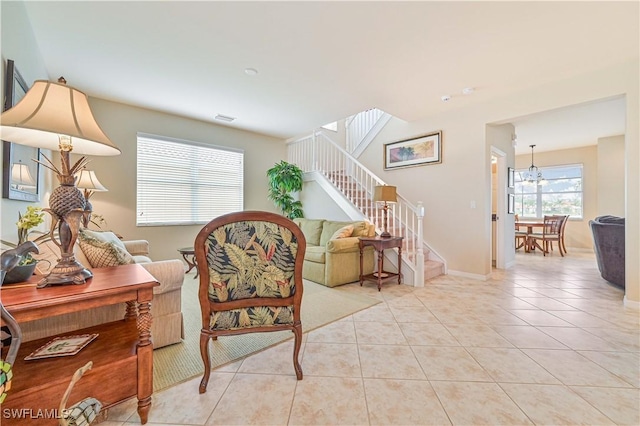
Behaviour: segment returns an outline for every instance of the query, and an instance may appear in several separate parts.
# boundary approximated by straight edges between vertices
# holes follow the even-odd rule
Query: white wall
[[[597,166],[598,186],[597,215],[607,215],[624,216],[625,212],[625,143],[624,136],[614,136],[612,137],[600,138],[597,142]]]
[[[317,181],[305,179],[302,192],[300,194],[300,200],[303,206],[303,210],[306,218],[313,219],[323,219],[335,221],[348,221],[352,219],[343,210],[339,208],[335,200],[331,198],[325,190],[319,185]]]

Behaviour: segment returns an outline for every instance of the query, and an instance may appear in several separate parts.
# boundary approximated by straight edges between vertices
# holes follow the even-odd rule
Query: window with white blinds
[[[243,169],[244,151],[144,134],[139,133],[137,140],[137,226],[146,226],[204,224],[215,218],[224,214],[243,210]]]

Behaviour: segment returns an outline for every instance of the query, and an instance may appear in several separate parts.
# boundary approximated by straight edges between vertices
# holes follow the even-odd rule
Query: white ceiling
[[[439,112],[479,103],[630,60],[638,55],[638,2],[267,2],[184,2],[180,1],[128,2],[26,2],[26,6],[50,79],[54,80],[63,75],[70,84],[92,96],[222,124],[212,118],[217,114],[238,117],[230,126],[283,138],[304,134],[321,125],[375,106],[407,122]],[[516,120],[519,151],[532,143],[542,146],[562,134],[575,136],[574,144],[588,137],[576,133],[577,126],[566,120],[577,117],[573,111],[557,111]],[[581,108],[587,122],[594,126],[593,131],[618,134],[624,132],[624,122],[603,119],[620,114],[621,100]],[[463,87],[475,87],[473,95],[461,95]],[[250,66],[260,73],[251,77],[243,71]],[[536,124],[540,120],[548,124],[541,132]],[[608,129],[595,128],[598,123],[607,121]],[[445,93],[453,97],[448,103],[440,100]]]
[[[515,150],[516,155],[531,153],[530,145],[535,145],[535,152],[547,151],[561,149],[567,149],[597,144],[597,138],[620,135],[625,134],[626,114],[625,97],[615,98],[587,104],[571,106],[559,109],[548,111],[525,117],[508,120],[514,125],[517,143]]]

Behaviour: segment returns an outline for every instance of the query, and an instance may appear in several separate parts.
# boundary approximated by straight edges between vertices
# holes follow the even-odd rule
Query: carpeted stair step
[[[424,263],[424,277],[425,281],[436,277],[444,274],[444,265],[442,262],[430,260],[426,260]]]

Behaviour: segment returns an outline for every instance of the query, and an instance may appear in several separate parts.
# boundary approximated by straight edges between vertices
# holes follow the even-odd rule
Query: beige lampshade
[[[31,174],[28,165],[18,162],[13,164],[11,168],[11,183],[22,186],[27,187],[35,187],[36,183],[35,180]]]
[[[109,190],[101,184],[98,179],[94,171],[84,169],[76,174],[77,179],[76,182],[76,186],[80,189],[84,189],[95,192],[105,192]]]
[[[374,202],[388,202],[393,203],[397,202],[396,187],[388,185],[382,186],[376,186],[374,192]]]
[[[59,135],[70,136],[74,154],[84,155],[117,155],[121,152],[104,133],[94,118],[89,105],[87,96],[83,93],[64,84],[41,80],[37,80],[18,104],[0,115],[0,137],[4,140],[23,145],[48,149],[55,151],[59,150]]]

